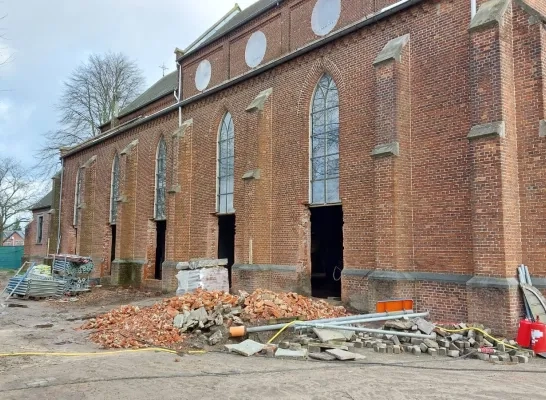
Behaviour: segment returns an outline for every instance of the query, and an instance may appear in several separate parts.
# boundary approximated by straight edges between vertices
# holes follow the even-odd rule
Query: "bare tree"
[[[111,120],[117,111],[124,108],[141,93],[144,83],[144,77],[137,64],[122,53],[107,53],[103,55],[93,54],[82,64],[74,70],[70,76],[64,83],[64,89],[57,105],[57,109],[59,113],[59,129],[45,133],[45,144],[37,154],[42,172],[50,175],[57,166],[58,154],[60,147],[70,147],[100,134],[99,127],[103,124]]]
[[[14,227],[20,227],[21,223],[29,221],[23,215],[37,199],[37,195],[39,191],[38,185],[32,179],[28,170],[22,166],[22,164],[11,158],[0,158],[0,237],[2,237],[3,232]]]

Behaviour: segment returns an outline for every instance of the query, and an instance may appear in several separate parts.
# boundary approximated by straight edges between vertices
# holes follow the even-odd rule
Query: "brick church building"
[[[322,297],[341,296],[346,303],[363,310],[373,310],[378,299],[413,297],[419,310],[430,309],[433,319],[452,321],[479,321],[498,330],[512,331],[523,310],[515,273],[519,263],[528,265],[537,287],[546,289],[546,0],[260,0],[243,11],[236,7],[184,51],[176,49],[176,71],[160,80],[105,126],[98,137],[62,152],[63,167],[60,212],[60,251],[94,257],[97,275],[104,284],[128,284],[174,292],[176,264],[198,258],[228,258],[232,289],[293,290]]]

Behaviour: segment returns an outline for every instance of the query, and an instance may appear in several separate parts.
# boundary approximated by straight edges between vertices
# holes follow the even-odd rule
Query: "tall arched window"
[[[78,168],[76,179],[75,188],[74,213],[73,211],[73,226],[77,226],[79,221],[79,217],[81,206],[82,201],[81,196],[81,189],[83,177],[82,170],[81,168]]]
[[[117,200],[119,197],[119,181],[120,177],[119,164],[119,157],[116,152],[113,162],[112,166],[111,183],[110,211],[110,222],[112,225],[116,224],[117,218],[117,213],[118,205]]]
[[[218,161],[217,184],[217,212],[223,214],[234,212],[233,205],[234,181],[234,127],[231,114],[228,112],[224,117],[221,124],[218,141]]]
[[[166,220],[166,208],[165,204],[166,190],[166,160],[167,156],[166,151],[166,143],[162,136],[158,144],[156,158],[156,170],[155,193],[155,205],[154,216],[156,220]]]
[[[325,74],[321,78],[315,90],[311,108],[311,150],[310,154],[311,160],[311,204],[330,204],[340,202],[339,191],[339,99],[337,87],[331,75]]]

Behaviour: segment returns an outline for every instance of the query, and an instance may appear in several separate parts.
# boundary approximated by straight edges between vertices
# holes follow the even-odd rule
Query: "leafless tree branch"
[[[76,68],[64,83],[63,92],[56,107],[59,114],[59,129],[45,133],[45,145],[37,152],[36,156],[39,161],[39,169],[45,175],[51,175],[57,167],[58,154],[60,147],[70,147],[101,134],[98,127],[111,120],[116,109],[121,110],[131,102],[141,93],[144,83],[143,75],[137,64],[122,53],[107,53],[103,55],[93,54],[82,64]]]

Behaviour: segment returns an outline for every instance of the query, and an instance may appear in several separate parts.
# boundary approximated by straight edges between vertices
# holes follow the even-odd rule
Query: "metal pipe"
[[[311,324],[307,326],[323,329],[328,329],[343,330],[359,332],[373,333],[389,335],[402,336],[413,338],[433,339],[437,336],[434,335],[429,335],[413,333],[409,333],[401,331],[394,331],[377,329],[365,328],[352,327],[342,326],[336,326],[321,324]]]
[[[334,321],[330,323],[326,324],[328,325],[332,325],[332,326],[352,324],[365,323],[390,320],[397,319],[401,318],[400,317],[400,316],[391,316],[371,318],[353,320],[345,321]],[[429,315],[429,312],[422,312],[424,313],[420,313],[412,314],[412,318],[415,317],[425,317]]]
[[[367,321],[371,318],[380,317],[395,317],[389,319],[396,319],[409,314],[414,315],[412,310],[407,311],[397,312],[388,313],[390,312],[382,313],[355,315],[343,317],[318,320],[306,321],[298,321],[294,323],[296,330],[306,325],[317,323],[334,322],[353,323],[350,321],[356,320],[363,321]],[[249,333],[256,332],[261,332],[265,331],[276,330],[284,328],[287,323],[280,324],[252,327],[248,327],[246,331]]]

